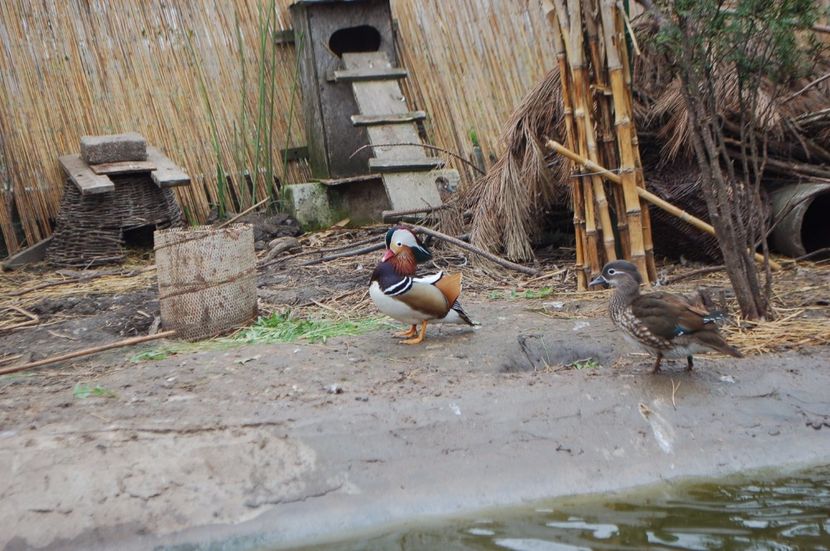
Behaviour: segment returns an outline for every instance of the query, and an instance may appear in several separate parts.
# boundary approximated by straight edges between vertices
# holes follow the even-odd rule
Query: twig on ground
[[[686,279],[700,275],[703,275],[720,271],[724,269],[724,265],[719,265],[717,266],[711,266],[698,269],[666,279],[662,284],[665,285],[670,285]]]
[[[413,232],[427,234],[452,244],[483,257],[500,266],[534,276],[540,275],[539,270],[526,266],[524,266],[511,262],[456,238],[435,230],[421,226],[404,224],[404,227],[409,227]]]
[[[793,259],[795,261],[799,261],[808,259],[826,253],[830,253],[830,246],[825,248],[821,248],[806,254]]]
[[[24,364],[3,369],[0,369],[0,375],[4,375],[38,367],[58,362],[85,356],[112,349],[139,344],[145,342],[174,336],[176,332],[173,329],[156,334],[130,338],[103,345],[80,350],[31,362]]]
[[[289,255],[282,256],[262,263],[257,266],[258,269],[262,269],[271,265],[303,256],[308,256],[316,254],[323,255],[327,253],[337,252],[341,251],[354,249],[356,247],[374,242],[378,239],[377,235],[370,236],[371,237],[345,245],[335,247],[320,249],[312,249]]]
[[[111,270],[99,272],[86,276],[82,276],[56,281],[46,282],[32,287],[9,293],[9,296],[21,296],[36,291],[55,286],[85,282],[102,277],[109,276],[119,276],[130,277],[156,269],[156,265],[151,265],[146,267],[128,272],[124,272],[121,270]]]
[[[298,265],[300,266],[309,266],[340,258],[352,256],[356,256],[383,249],[385,248],[385,242],[384,242],[357,249],[352,249],[337,253],[326,255],[316,259],[308,260]]]
[[[217,226],[217,230],[223,228],[231,224],[242,217],[271,200],[270,196],[257,203],[237,214],[228,220],[224,222]]]
[[[404,216],[424,213],[424,214],[446,209],[453,205],[447,203],[437,206],[420,208],[408,209],[395,211],[391,210],[383,211],[382,218],[385,221],[393,221]]]
[[[676,400],[676,393],[680,386],[682,382],[683,381],[678,381],[676,385],[674,379],[671,379],[672,388],[672,392],[671,397],[672,404],[675,410],[677,409]]]

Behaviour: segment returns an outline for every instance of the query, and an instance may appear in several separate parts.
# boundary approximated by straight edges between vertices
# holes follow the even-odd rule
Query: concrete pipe
[[[784,186],[772,192],[771,197],[773,208],[773,220],[776,225],[771,236],[771,248],[778,252],[795,258],[830,246],[830,184],[822,183],[799,183]]]

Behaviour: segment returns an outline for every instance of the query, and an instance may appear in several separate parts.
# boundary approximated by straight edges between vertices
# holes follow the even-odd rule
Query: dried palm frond
[[[537,217],[543,209],[557,199],[561,201],[567,197],[567,187],[555,185],[562,177],[559,160],[551,162],[541,144],[544,137],[558,135],[563,119],[560,95],[561,91],[558,70],[553,70],[533,89],[528,93],[506,123],[500,138],[507,150],[496,162],[487,174],[478,179],[465,191],[461,204],[473,213],[471,239],[474,244],[488,250],[496,250],[503,247],[505,255],[512,260],[525,261],[533,258],[531,239],[538,224]]]

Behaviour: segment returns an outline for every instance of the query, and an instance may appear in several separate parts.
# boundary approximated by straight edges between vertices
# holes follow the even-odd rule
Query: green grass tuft
[[[78,399],[85,399],[90,397],[111,398],[116,397],[116,393],[99,385],[92,387],[84,383],[79,383],[74,386],[73,393],[74,397]]]
[[[312,343],[323,342],[330,338],[340,336],[356,336],[380,328],[387,323],[380,318],[365,318],[353,320],[308,319],[290,318],[290,312],[276,313],[268,317],[260,318],[251,326],[230,337],[230,341],[247,344],[263,344],[268,343],[291,342],[299,340],[305,340]]]
[[[593,369],[597,369],[601,367],[601,366],[597,360],[593,358],[587,358],[585,359],[577,360],[564,366],[570,368],[577,370]]]
[[[491,300],[514,299],[530,299],[528,300],[543,299],[549,297],[554,293],[554,289],[551,287],[544,287],[537,290],[528,289],[523,291],[512,290],[503,292],[501,291],[491,291],[487,297]]]

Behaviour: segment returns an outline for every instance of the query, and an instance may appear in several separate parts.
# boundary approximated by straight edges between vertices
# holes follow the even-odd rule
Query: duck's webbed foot
[[[423,321],[421,325],[420,331],[416,337],[408,339],[401,341],[402,344],[406,344],[410,345],[419,344],[424,340],[426,332],[427,325],[427,321]]]
[[[415,336],[417,333],[417,325],[412,324],[408,330],[400,332],[394,333],[394,337],[407,338]]]

